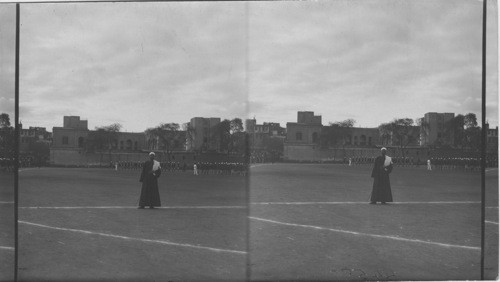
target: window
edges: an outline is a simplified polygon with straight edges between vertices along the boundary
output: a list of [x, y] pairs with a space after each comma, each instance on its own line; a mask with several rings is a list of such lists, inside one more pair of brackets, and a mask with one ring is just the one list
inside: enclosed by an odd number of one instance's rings
[[138, 144], [136, 140], [134, 143], [134, 150], [138, 150]]
[[366, 144], [366, 137], [365, 135], [361, 135], [360, 138], [360, 145], [365, 146]]
[[124, 142], [122, 141], [120, 141], [120, 149], [123, 150], [124, 148]]
[[84, 146], [84, 139], [83, 137], [79, 137], [78, 140], [78, 146], [79, 148], [83, 148]]
[[127, 150], [131, 150], [132, 148], [132, 142], [130, 139], [126, 141], [126, 148]]
[[312, 141], [313, 143], [317, 143], [318, 141], [318, 133], [316, 132], [315, 131], [312, 135]]
[[301, 141], [302, 139], [302, 132], [297, 132], [296, 135], [296, 139], [297, 141]]
[[354, 136], [354, 145], [357, 145], [358, 143], [358, 137], [356, 136]]
[[67, 136], [63, 136], [62, 139], [62, 144], [64, 145], [68, 145], [69, 143], [69, 138]]
[[372, 137], [368, 137], [368, 145], [371, 145], [372, 143]]

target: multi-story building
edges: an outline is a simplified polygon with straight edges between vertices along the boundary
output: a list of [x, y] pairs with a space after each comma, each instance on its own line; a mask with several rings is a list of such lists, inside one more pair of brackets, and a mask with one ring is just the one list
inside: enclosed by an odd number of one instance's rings
[[30, 127], [27, 129], [22, 128], [22, 124], [20, 124], [20, 146], [19, 148], [20, 152], [27, 152], [31, 151], [34, 143], [38, 141], [43, 141], [49, 144], [52, 142], [52, 134], [49, 132], [47, 132], [45, 127]]
[[257, 124], [255, 118], [253, 119], [247, 119], [245, 123], [245, 132], [248, 134], [250, 150], [262, 150], [266, 149], [266, 143], [270, 138], [274, 139], [283, 141], [285, 137], [286, 128], [281, 127], [279, 123], [269, 122], [265, 122], [262, 124]]
[[486, 126], [487, 134], [486, 132], [487, 136], [486, 144], [487, 152], [497, 152], [498, 150], [498, 125], [495, 129], [489, 128], [489, 124], [487, 122]]
[[447, 125], [451, 121], [453, 120], [455, 116], [454, 113], [442, 113], [430, 112], [425, 114], [423, 120], [420, 131], [420, 146], [427, 146], [436, 144], [438, 142], [442, 145], [453, 145], [454, 134]]
[[78, 149], [83, 150], [86, 142], [89, 135], [88, 124], [87, 120], [80, 120], [80, 116], [64, 116], [63, 127], [53, 127], [53, 137], [52, 148], [57, 149]]
[[286, 143], [291, 144], [295, 144], [310, 145], [319, 144], [320, 139], [320, 135], [322, 130], [321, 116], [315, 116], [313, 112], [307, 111], [302, 112], [298, 112], [297, 122], [288, 122], [286, 130]]
[[190, 122], [190, 132], [186, 133], [187, 137], [187, 141], [186, 146], [188, 151], [197, 151], [201, 152], [214, 151], [218, 151], [220, 146], [220, 134], [218, 134], [217, 127], [220, 124], [221, 120], [220, 118], [213, 118], [193, 117]]

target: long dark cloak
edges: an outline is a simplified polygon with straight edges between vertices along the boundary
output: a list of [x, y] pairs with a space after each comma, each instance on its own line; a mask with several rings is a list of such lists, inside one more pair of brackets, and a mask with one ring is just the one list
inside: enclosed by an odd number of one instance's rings
[[140, 178], [140, 182], [142, 182], [142, 186], [140, 198], [139, 202], [139, 206], [152, 206], [156, 207], [161, 206], [159, 191], [158, 186], [158, 178], [161, 174], [161, 170], [159, 169], [153, 172], [152, 170], [153, 166], [153, 161], [146, 161], [143, 166], [142, 172]]
[[393, 201], [390, 182], [389, 175], [392, 171], [392, 164], [384, 168], [385, 156], [380, 156], [376, 158], [372, 172], [371, 177], [374, 178], [373, 187], [370, 202], [391, 202]]

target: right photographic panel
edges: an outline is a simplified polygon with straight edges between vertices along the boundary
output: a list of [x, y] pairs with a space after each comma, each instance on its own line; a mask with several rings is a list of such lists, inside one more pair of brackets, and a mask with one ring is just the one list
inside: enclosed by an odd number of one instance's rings
[[[250, 164], [249, 193], [249, 280], [468, 280], [495, 279], [498, 275], [498, 34], [497, 1], [487, 1], [486, 56], [486, 112], [482, 112], [483, 2], [467, 0], [447, 1], [288, 1], [247, 3], [248, 23], [248, 69], [249, 117], [245, 125], [249, 140]], [[481, 263], [482, 223], [481, 133], [486, 129], [484, 264]], [[486, 124], [481, 123], [485, 113]]]

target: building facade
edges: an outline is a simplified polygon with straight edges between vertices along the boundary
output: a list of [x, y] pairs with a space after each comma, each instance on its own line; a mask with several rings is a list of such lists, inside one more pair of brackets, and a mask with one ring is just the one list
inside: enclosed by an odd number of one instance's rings
[[188, 151], [211, 152], [215, 152], [219, 150], [220, 144], [220, 135], [218, 134], [217, 127], [220, 124], [221, 120], [220, 118], [213, 118], [193, 117], [190, 122], [191, 132], [186, 133], [187, 136], [186, 141], [186, 148]]
[[63, 127], [53, 127], [53, 140], [51, 148], [56, 149], [71, 149], [84, 150], [87, 140], [89, 135], [88, 124], [87, 120], [80, 120], [80, 116], [64, 116]]
[[268, 147], [269, 139], [278, 140], [282, 143], [286, 135], [286, 131], [285, 128], [281, 127], [279, 123], [269, 122], [265, 122], [262, 124], [257, 124], [255, 117], [254, 119], [247, 119], [245, 122], [245, 132], [248, 134], [250, 150], [264, 150]]
[[489, 128], [489, 124], [486, 124], [487, 136], [487, 152], [489, 152], [493, 153], [498, 152], [498, 126], [495, 128]]
[[92, 142], [96, 143], [99, 133], [88, 129], [88, 124], [87, 120], [81, 120], [79, 116], [65, 116], [63, 120], [63, 127], [53, 127], [52, 138], [52, 143], [50, 149], [50, 163], [60, 165], [81, 165], [87, 163], [91, 160], [96, 160], [92, 154], [99, 156], [98, 160], [103, 161], [103, 152], [109, 154], [108, 159], [111, 159], [111, 153], [115, 154], [136, 154], [141, 155], [147, 148], [146, 135], [142, 132], [137, 133], [131, 132], [116, 132], [111, 135], [109, 140], [100, 144], [92, 144], [95, 146], [89, 146]]
[[31, 151], [35, 142], [40, 141], [46, 142], [50, 145], [52, 142], [52, 133], [47, 131], [45, 127], [30, 127], [27, 129], [22, 128], [22, 124], [20, 124], [20, 141], [19, 148], [20, 152], [27, 152]]
[[353, 127], [348, 130], [350, 131], [346, 139], [346, 145], [352, 147], [371, 147], [381, 145], [380, 134], [378, 128], [369, 128]]
[[447, 124], [453, 120], [456, 114], [452, 113], [442, 113], [430, 112], [425, 114], [422, 123], [420, 131], [420, 146], [430, 146], [438, 143], [441, 145], [453, 145], [454, 135], [452, 131], [447, 128]]

